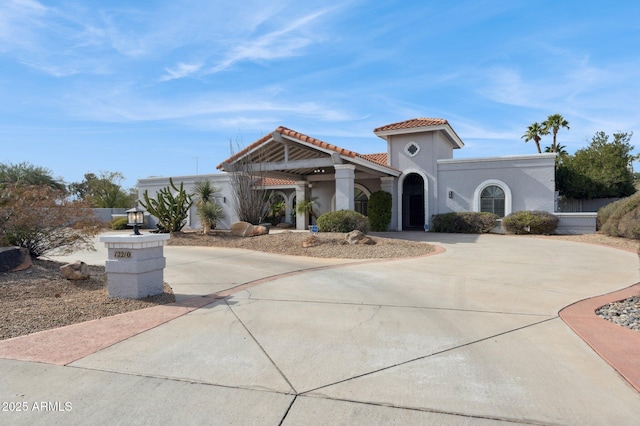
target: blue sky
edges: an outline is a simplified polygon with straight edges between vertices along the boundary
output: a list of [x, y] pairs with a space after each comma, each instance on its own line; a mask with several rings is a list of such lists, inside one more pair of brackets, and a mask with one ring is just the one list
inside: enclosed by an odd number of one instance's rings
[[[534, 142], [525, 143], [521, 137], [528, 125], [559, 112], [570, 122], [570, 129], [559, 132], [558, 140], [571, 153], [584, 146], [595, 132], [640, 131], [640, 2], [621, 0], [598, 1], [580, 0], [369, 1], [361, 0], [322, 1], [114, 0], [2, 0], [0, 8], [0, 163], [27, 161], [47, 168], [67, 182], [81, 181], [85, 172], [120, 171], [127, 177], [122, 186], [133, 186], [138, 178], [215, 172], [215, 167], [230, 154], [230, 145], [247, 145], [281, 125], [334, 144], [363, 153], [385, 152], [385, 143], [371, 132], [375, 127], [417, 117], [446, 118], [467, 146], [454, 154], [460, 158], [536, 153]], [[639, 133], [630, 141], [640, 148]], [[548, 136], [542, 146], [552, 143]]]

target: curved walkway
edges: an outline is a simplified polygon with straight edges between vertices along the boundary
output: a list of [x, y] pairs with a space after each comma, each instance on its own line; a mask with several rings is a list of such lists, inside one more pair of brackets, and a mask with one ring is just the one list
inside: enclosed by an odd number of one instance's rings
[[[476, 236], [405, 233], [401, 236], [439, 244], [447, 250], [438, 256], [388, 261], [357, 262], [275, 256], [241, 250], [166, 247], [168, 265], [164, 276], [181, 300], [174, 306], [160, 307], [0, 342], [1, 401], [14, 404], [26, 402], [27, 412], [0, 412], [0, 422], [15, 424], [158, 423], [275, 424], [495, 424], [501, 422], [527, 424], [635, 424], [640, 394], [563, 323], [557, 312], [576, 301], [638, 283], [637, 255], [609, 248], [553, 240], [489, 235]], [[34, 403], [49, 402], [48, 410], [35, 410]]]

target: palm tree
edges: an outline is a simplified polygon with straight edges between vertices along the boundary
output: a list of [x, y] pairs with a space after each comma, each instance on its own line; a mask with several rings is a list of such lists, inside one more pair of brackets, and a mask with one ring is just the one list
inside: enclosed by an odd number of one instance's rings
[[195, 205], [203, 227], [203, 234], [207, 235], [211, 229], [215, 229], [217, 221], [223, 217], [223, 209], [215, 200], [214, 196], [219, 192], [219, 189], [206, 180], [194, 182], [194, 194], [197, 200]]
[[538, 152], [538, 153], [542, 153], [541, 149], [540, 144], [541, 137], [549, 133], [545, 126], [537, 122], [535, 122], [528, 126], [526, 133], [520, 138], [524, 138], [526, 143], [531, 140], [535, 142]]
[[[555, 152], [560, 155], [568, 155], [568, 151], [566, 150], [566, 146], [561, 144], [557, 144]], [[549, 146], [545, 147], [545, 153], [550, 153], [554, 152], [552, 146]]]
[[546, 121], [542, 123], [546, 131], [553, 130], [553, 142], [551, 146], [552, 150], [551, 152], [557, 152], [557, 148], [556, 137], [558, 132], [560, 128], [564, 128], [569, 129], [569, 121], [565, 120], [563, 116], [559, 114], [555, 114], [548, 116]]

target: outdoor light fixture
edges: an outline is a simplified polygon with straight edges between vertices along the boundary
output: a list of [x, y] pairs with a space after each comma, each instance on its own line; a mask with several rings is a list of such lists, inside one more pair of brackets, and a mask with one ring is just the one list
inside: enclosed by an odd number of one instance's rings
[[126, 211], [127, 215], [128, 223], [129, 226], [133, 226], [134, 235], [141, 235], [138, 226], [144, 224], [144, 211], [136, 206], [133, 208]]
[[453, 191], [449, 191], [448, 194], [448, 198], [451, 198], [449, 199], [453, 198]]

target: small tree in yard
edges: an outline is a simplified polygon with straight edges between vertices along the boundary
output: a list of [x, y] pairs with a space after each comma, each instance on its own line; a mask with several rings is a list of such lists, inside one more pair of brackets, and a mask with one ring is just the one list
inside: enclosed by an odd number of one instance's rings
[[156, 217], [162, 230], [172, 233], [181, 231], [185, 224], [188, 216], [189, 209], [193, 203], [191, 196], [184, 190], [182, 181], [178, 189], [170, 177], [170, 186], [163, 188], [156, 194], [156, 198], [150, 198], [146, 189], [143, 195], [144, 202], [141, 201], [142, 206], [151, 214]]
[[203, 234], [207, 235], [211, 230], [215, 228], [218, 220], [222, 219], [223, 215], [223, 209], [215, 200], [214, 196], [219, 193], [219, 188], [215, 187], [211, 182], [207, 180], [194, 182], [195, 190], [194, 195], [196, 198], [196, 207], [203, 229]]
[[[262, 223], [269, 214], [269, 201], [272, 195], [272, 191], [266, 190], [261, 187], [260, 183], [266, 176], [265, 171], [260, 169], [260, 165], [264, 159], [263, 151], [259, 149], [252, 153], [253, 158], [249, 158], [249, 154], [237, 157], [234, 162], [225, 164], [225, 170], [230, 172], [230, 181], [233, 191], [236, 213], [240, 221], [244, 221], [256, 225]], [[239, 154], [233, 154], [231, 158], [235, 157]], [[231, 151], [233, 152], [233, 145]]]
[[68, 201], [63, 191], [44, 185], [0, 184], [0, 246], [20, 246], [28, 249], [32, 257], [36, 258], [48, 254], [68, 254], [81, 249], [94, 250], [93, 238], [99, 231], [98, 223], [92, 211], [86, 203], [76, 201], [72, 202]]
[[386, 232], [392, 216], [392, 196], [390, 193], [383, 191], [376, 191], [370, 195], [367, 211], [371, 230], [375, 232]]

